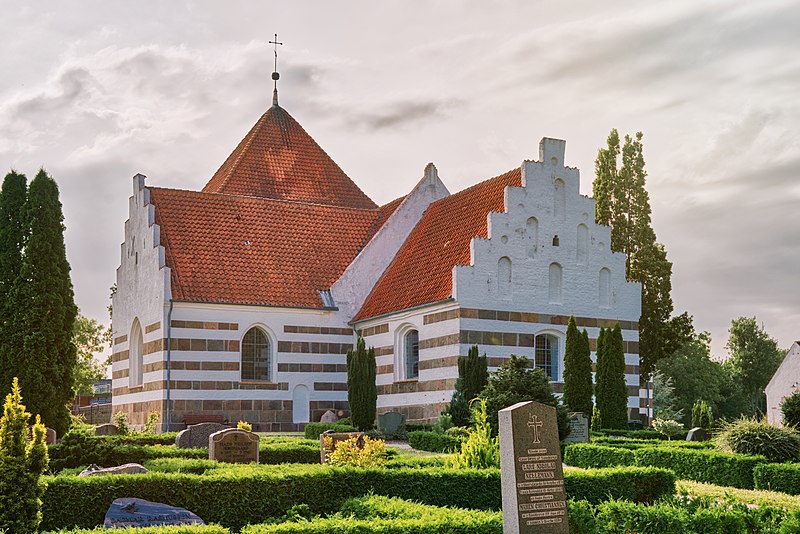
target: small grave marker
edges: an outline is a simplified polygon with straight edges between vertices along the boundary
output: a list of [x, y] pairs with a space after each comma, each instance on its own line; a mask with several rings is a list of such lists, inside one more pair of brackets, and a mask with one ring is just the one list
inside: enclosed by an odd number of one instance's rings
[[95, 436], [115, 435], [119, 435], [119, 429], [115, 424], [111, 423], [108, 423], [97, 426], [95, 429]]
[[203, 448], [208, 447], [210, 435], [216, 432], [230, 428], [226, 425], [220, 423], [206, 422], [192, 425], [177, 434], [176, 439], [176, 448]]
[[706, 441], [710, 439], [710, 436], [707, 430], [701, 427], [695, 427], [688, 432], [686, 437], [686, 441]]
[[339, 418], [337, 416], [332, 410], [327, 410], [321, 417], [320, 422], [325, 423], [333, 423], [337, 422]]
[[141, 465], [136, 463], [129, 463], [119, 466], [105, 468], [101, 468], [95, 464], [91, 464], [78, 475], [81, 477], [85, 476], [102, 475], [125, 474], [143, 474], [148, 473], [147, 469]]
[[244, 463], [259, 462], [259, 436], [251, 432], [234, 428], [229, 428], [217, 432], [210, 435], [208, 439], [209, 455], [209, 459], [229, 463]]
[[570, 433], [565, 437], [564, 441], [567, 443], [589, 443], [589, 421], [587, 416], [581, 412], [570, 412], [569, 417]]
[[405, 415], [396, 411], [389, 411], [378, 416], [378, 426], [380, 431], [388, 437], [391, 438], [395, 436], [405, 426]]
[[54, 429], [47, 427], [46, 428], [45, 442], [47, 445], [56, 443], [57, 439], [57, 433]]
[[104, 524], [105, 528], [145, 527], [149, 526], [195, 524], [201, 525], [205, 523], [197, 515], [186, 509], [136, 498], [120, 498], [114, 500], [106, 514]]

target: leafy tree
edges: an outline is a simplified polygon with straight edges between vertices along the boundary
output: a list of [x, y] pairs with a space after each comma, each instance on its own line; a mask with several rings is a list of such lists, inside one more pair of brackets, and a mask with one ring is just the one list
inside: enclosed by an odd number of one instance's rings
[[627, 409], [628, 399], [627, 386], [625, 380], [624, 344], [620, 327], [618, 323], [613, 329], [602, 328], [598, 342], [597, 352], [596, 401], [602, 421], [603, 428], [616, 429], [626, 429], [628, 420]]
[[509, 359], [494, 372], [490, 375], [487, 386], [482, 392], [480, 398], [485, 399], [487, 408], [488, 419], [494, 435], [498, 433], [498, 412], [502, 409], [524, 401], [536, 401], [556, 408], [557, 412], [559, 435], [562, 440], [569, 432], [567, 410], [553, 393], [549, 378], [542, 368], [532, 368], [530, 360], [521, 356], [511, 355]]
[[592, 411], [592, 371], [588, 335], [584, 329], [583, 335], [578, 331], [574, 317], [570, 317], [566, 334], [565, 353], [563, 401], [569, 411], [582, 412], [590, 418]]
[[462, 380], [460, 376], [456, 381], [454, 392], [453, 392], [449, 406], [445, 411], [445, 414], [450, 415], [453, 425], [460, 427], [469, 425], [471, 412], [469, 404], [466, 399], [463, 390]]
[[73, 340], [76, 346], [78, 358], [74, 371], [74, 388], [77, 395], [91, 395], [93, 391], [92, 384], [105, 377], [105, 366], [95, 359], [95, 355], [102, 352], [109, 341], [111, 336], [111, 330], [105, 327], [96, 321], [79, 314], [74, 323]]
[[671, 437], [678, 434], [684, 430], [683, 425], [679, 422], [667, 417], [660, 417], [655, 418], [652, 422], [652, 426], [654, 430], [668, 437], [668, 441], [671, 441]]
[[32, 412], [40, 414], [45, 424], [63, 435], [70, 426], [70, 414], [67, 406], [74, 398], [73, 382], [77, 353], [73, 339], [74, 323], [77, 313], [70, 276], [70, 267], [66, 257], [62, 208], [56, 183], [44, 170], [40, 170], [30, 184], [26, 209], [26, 217], [30, 225], [30, 232], [26, 242], [20, 274], [13, 284], [9, 301], [12, 310], [4, 352], [12, 355], [11, 366], [22, 387], [27, 393], [28, 405]]
[[4, 177], [0, 195], [0, 392], [5, 391], [15, 375], [13, 366], [14, 352], [8, 342], [8, 335], [3, 332], [5, 325], [9, 323], [13, 309], [10, 305], [11, 289], [21, 270], [24, 244], [28, 231], [27, 220], [25, 216], [25, 206], [27, 195], [27, 178], [23, 175], [12, 171]]
[[673, 382], [672, 378], [667, 376], [656, 369], [652, 376], [652, 394], [653, 400], [652, 404], [653, 412], [657, 414], [663, 412], [667, 412], [672, 414], [679, 419], [683, 416], [683, 412], [677, 406], [677, 400], [675, 396]]
[[733, 320], [729, 331], [729, 337], [726, 347], [730, 355], [728, 362], [735, 377], [738, 378], [749, 401], [751, 414], [763, 413], [765, 406], [764, 389], [776, 371], [785, 356], [786, 352], [778, 348], [777, 342], [766, 333], [762, 326], [758, 325], [755, 317], [740, 317]]
[[0, 424], [0, 530], [22, 534], [35, 533], [42, 519], [41, 500], [45, 487], [41, 477], [48, 465], [48, 452], [45, 443], [45, 428], [38, 415], [30, 435], [28, 431], [28, 421], [31, 415], [22, 403], [22, 395], [18, 379], [14, 378], [11, 391], [6, 397]]
[[694, 428], [698, 427], [706, 429], [711, 429], [711, 425], [713, 418], [711, 410], [708, 404], [703, 400], [696, 400], [692, 408], [691, 426]]
[[348, 401], [350, 409], [352, 422], [359, 430], [366, 431], [374, 427], [376, 415], [377, 390], [376, 381], [376, 366], [374, 348], [366, 349], [364, 339], [359, 337], [356, 350], [348, 350], [346, 359], [347, 367]]
[[482, 357], [478, 355], [478, 348], [476, 344], [469, 349], [468, 356], [458, 358], [458, 363], [459, 377], [462, 382], [465, 399], [470, 402], [477, 397], [486, 385], [488, 380], [488, 366], [486, 354]]
[[795, 391], [793, 394], [785, 398], [781, 404], [781, 408], [783, 416], [783, 425], [800, 429], [800, 391]]
[[603, 429], [602, 423], [602, 419], [599, 411], [597, 405], [593, 405], [590, 427], [590, 431], [597, 432]]
[[[664, 350], [669, 346], [668, 340], [670, 333], [668, 322], [673, 309], [671, 297], [671, 264], [662, 245], [656, 242], [656, 235], [651, 225], [651, 211], [648, 194], [645, 188], [645, 179], [647, 175], [643, 153], [642, 132], [637, 132], [633, 138], [626, 134], [624, 145], [620, 149], [620, 138], [616, 129], [612, 129], [607, 139], [607, 147], [599, 149], [595, 165], [596, 177], [593, 184], [593, 194], [596, 201], [596, 223], [611, 226], [611, 250], [626, 254], [626, 277], [642, 284], [642, 313], [639, 323], [641, 362], [639, 371], [643, 381], [648, 379], [657, 361], [670, 354]], [[621, 153], [621, 163], [617, 165]]]

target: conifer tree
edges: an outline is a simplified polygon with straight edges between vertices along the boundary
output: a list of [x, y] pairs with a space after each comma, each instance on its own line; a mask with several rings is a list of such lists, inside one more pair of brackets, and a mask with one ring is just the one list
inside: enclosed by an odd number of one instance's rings
[[588, 341], [588, 333], [586, 337], [578, 331], [574, 317], [570, 317], [566, 334], [564, 372], [563, 400], [569, 411], [584, 413], [587, 417], [591, 417], [592, 403], [592, 391], [591, 362]]
[[[607, 332], [606, 328], [601, 327], [596, 344], [596, 361], [595, 384], [594, 392], [595, 394], [595, 406], [598, 415], [602, 415], [602, 408], [606, 402], [606, 391], [605, 382], [607, 374], [605, 367], [607, 363], [606, 352], [606, 338]], [[600, 417], [598, 421], [603, 420]]]
[[[648, 194], [645, 188], [646, 174], [641, 132], [637, 132], [634, 139], [626, 134], [624, 144], [620, 150], [620, 139], [616, 129], [612, 129], [607, 140], [607, 147], [599, 150], [595, 165], [596, 177], [593, 184], [593, 194], [596, 201], [596, 223], [611, 226], [611, 250], [626, 254], [626, 275], [628, 279], [642, 283], [642, 310], [639, 325], [641, 362], [640, 373], [643, 381], [649, 378], [657, 361], [669, 355], [665, 348], [671, 346], [670, 339], [671, 334], [669, 319], [674, 307], [671, 298], [671, 264], [668, 260], [663, 245], [656, 242], [656, 236], [651, 225], [651, 211]], [[621, 152], [621, 167], [616, 166]]]
[[346, 359], [347, 367], [348, 402], [350, 409], [350, 416], [354, 426], [363, 431], [371, 430], [374, 426], [376, 415], [377, 389], [376, 382], [376, 366], [374, 348], [366, 349], [364, 339], [360, 336], [355, 350], [348, 350]]
[[478, 348], [476, 344], [470, 348], [467, 357], [458, 357], [458, 363], [459, 377], [462, 382], [463, 392], [464, 396], [468, 403], [479, 396], [481, 392], [488, 382], [488, 369], [487, 356], [478, 356]]
[[24, 244], [28, 227], [24, 213], [27, 194], [27, 178], [23, 175], [12, 171], [5, 176], [0, 193], [0, 393], [6, 392], [14, 375], [12, 371], [12, 352], [8, 347], [8, 337], [3, 331], [5, 325], [9, 322], [12, 311], [10, 304], [10, 297], [11, 289], [15, 280], [20, 274]]
[[598, 408], [604, 428], [615, 429], [627, 429], [627, 406], [628, 398], [625, 377], [624, 342], [618, 322], [613, 329], [601, 329], [601, 334], [598, 343], [598, 358], [596, 399]]
[[61, 434], [65, 433], [70, 423], [68, 404], [74, 399], [73, 380], [77, 354], [73, 338], [74, 321], [77, 313], [70, 276], [70, 267], [66, 257], [62, 208], [56, 183], [44, 170], [40, 170], [30, 184], [26, 209], [30, 230], [26, 243], [20, 274], [12, 286], [9, 302], [13, 312], [7, 324], [7, 342], [4, 346], [4, 354], [9, 355], [13, 374], [19, 377], [20, 385], [26, 392], [29, 407], [33, 413], [41, 414], [43, 422]]
[[470, 422], [471, 412], [469, 403], [466, 399], [463, 390], [462, 380], [460, 376], [456, 381], [455, 387], [451, 399], [450, 403], [445, 411], [452, 419], [453, 426], [467, 426]]

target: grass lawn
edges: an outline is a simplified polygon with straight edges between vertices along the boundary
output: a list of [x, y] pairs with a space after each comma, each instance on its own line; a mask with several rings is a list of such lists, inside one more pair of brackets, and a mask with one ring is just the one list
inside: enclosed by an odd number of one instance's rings
[[732, 499], [740, 503], [757, 506], [765, 505], [785, 508], [789, 510], [800, 510], [800, 497], [777, 492], [762, 490], [747, 490], [709, 484], [685, 480], [678, 480], [677, 485], [678, 493], [684, 493], [692, 496], [716, 498], [722, 501]]

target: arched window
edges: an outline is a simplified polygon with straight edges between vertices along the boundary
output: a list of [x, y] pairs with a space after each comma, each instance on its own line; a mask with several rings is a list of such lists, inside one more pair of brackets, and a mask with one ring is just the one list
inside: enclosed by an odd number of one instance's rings
[[417, 330], [409, 330], [404, 336], [405, 373], [405, 379], [414, 379], [419, 377], [419, 335]]
[[272, 380], [271, 363], [271, 350], [269, 338], [263, 330], [257, 327], [252, 327], [245, 335], [242, 342], [241, 363], [241, 379], [251, 381], [263, 381], [268, 382]]
[[556, 179], [554, 182], [554, 216], [559, 220], [564, 220], [565, 216], [565, 185], [562, 179]]
[[551, 263], [549, 269], [549, 303], [562, 303], [562, 267], [557, 263]]
[[559, 338], [551, 334], [540, 334], [535, 337], [535, 367], [543, 369], [548, 376], [553, 380], [558, 380], [559, 343]]
[[498, 283], [499, 293], [502, 298], [510, 298], [511, 294], [512, 267], [512, 263], [509, 258], [504, 256], [498, 262]]
[[587, 226], [581, 223], [577, 228], [577, 243], [576, 262], [580, 265], [585, 265], [587, 261], [588, 247], [589, 235]]
[[144, 355], [143, 336], [142, 328], [138, 319], [134, 319], [129, 340], [129, 387], [141, 386], [143, 382], [143, 359]]
[[611, 274], [609, 268], [602, 268], [599, 273], [599, 307], [611, 307]]
[[538, 220], [534, 217], [527, 218], [526, 227], [526, 232], [528, 252], [528, 256], [531, 258], [535, 257], [538, 245]]

